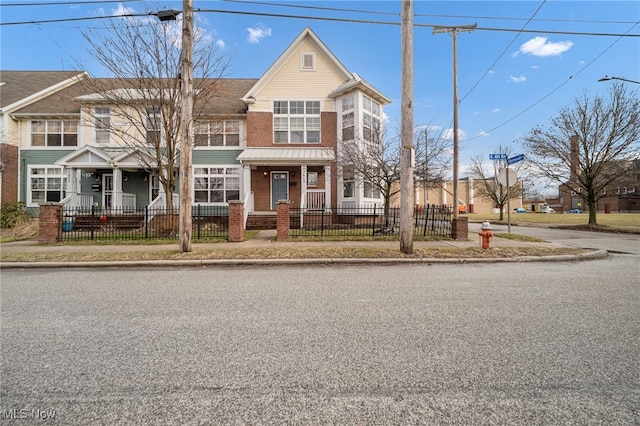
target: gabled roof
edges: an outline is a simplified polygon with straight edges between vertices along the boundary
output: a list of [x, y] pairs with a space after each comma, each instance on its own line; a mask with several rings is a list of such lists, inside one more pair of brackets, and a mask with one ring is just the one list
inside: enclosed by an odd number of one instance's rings
[[385, 96], [357, 74], [353, 72], [352, 78], [344, 83], [334, 91], [329, 94], [329, 97], [334, 98], [348, 93], [354, 90], [360, 90], [372, 97], [383, 104], [387, 104], [391, 103], [391, 100]]
[[80, 71], [12, 71], [0, 70], [0, 108], [3, 113], [9, 112], [27, 105], [41, 98], [75, 83], [87, 77], [87, 73]]
[[288, 60], [292, 54], [296, 51], [301, 44], [308, 40], [315, 44], [319, 50], [323, 53], [339, 74], [346, 80], [350, 80], [352, 75], [308, 26], [301, 33], [278, 58], [270, 67], [250, 90], [244, 95], [243, 100], [248, 103], [252, 102], [251, 96], [255, 98], [255, 94], [259, 92], [274, 76]]
[[95, 147], [87, 145], [73, 152], [72, 152], [56, 161], [55, 164], [67, 167], [82, 168], [111, 168], [113, 165], [113, 158], [103, 151]]

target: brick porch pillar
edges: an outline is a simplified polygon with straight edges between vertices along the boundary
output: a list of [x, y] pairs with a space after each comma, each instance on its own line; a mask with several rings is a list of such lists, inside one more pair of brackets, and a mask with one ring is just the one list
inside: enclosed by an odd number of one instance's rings
[[62, 205], [58, 203], [45, 203], [39, 205], [39, 221], [38, 242], [47, 244], [59, 242], [62, 230]]
[[229, 202], [228, 234], [228, 242], [242, 242], [244, 239], [244, 205], [243, 201], [239, 200], [233, 200]]
[[276, 240], [286, 240], [289, 238], [290, 218], [290, 202], [287, 200], [277, 200], [277, 233]]
[[461, 216], [456, 219], [452, 220], [452, 239], [459, 241], [464, 241], [468, 240], [468, 217], [464, 216]]

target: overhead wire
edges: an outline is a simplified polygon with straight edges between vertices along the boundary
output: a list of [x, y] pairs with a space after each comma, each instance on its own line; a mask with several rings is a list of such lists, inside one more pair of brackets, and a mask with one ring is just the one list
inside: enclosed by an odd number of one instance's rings
[[6, 7], [37, 6], [67, 5], [97, 4], [106, 3], [120, 3], [141, 2], [145, 0], [82, 0], [80, 1], [66, 1], [44, 2], [20, 3], [0, 3], [0, 6]]
[[[515, 42], [522, 32], [519, 32], [511, 41], [506, 47], [503, 51], [496, 59], [487, 69], [479, 79], [460, 99], [460, 103], [472, 92], [500, 60], [502, 59], [509, 49]], [[543, 0], [529, 19], [522, 28], [522, 30], [530, 23], [545, 4], [547, 0]]]
[[[563, 82], [555, 88], [532, 104], [504, 122], [485, 132], [485, 134], [489, 134], [514, 120], [540, 103], [559, 90], [573, 79], [573, 77], [580, 74], [602, 56], [616, 44], [621, 41], [623, 37], [620, 37], [614, 41], [590, 61], [580, 68], [576, 73], [571, 75]], [[467, 142], [482, 137], [481, 135], [479, 136], [475, 136], [464, 141]], [[635, 23], [629, 28], [628, 32], [635, 28], [640, 22], [640, 21]]]

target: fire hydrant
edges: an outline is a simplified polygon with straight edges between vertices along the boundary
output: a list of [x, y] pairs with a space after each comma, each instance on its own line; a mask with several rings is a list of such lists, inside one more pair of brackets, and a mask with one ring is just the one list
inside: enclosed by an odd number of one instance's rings
[[491, 230], [491, 226], [489, 222], [488, 221], [484, 221], [481, 226], [481, 231], [479, 234], [482, 248], [485, 249], [489, 249], [490, 247], [490, 242], [494, 234]]

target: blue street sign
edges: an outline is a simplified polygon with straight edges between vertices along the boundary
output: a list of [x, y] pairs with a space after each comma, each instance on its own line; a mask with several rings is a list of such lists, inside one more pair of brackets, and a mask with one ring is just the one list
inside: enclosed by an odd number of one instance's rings
[[521, 154], [510, 158], [507, 160], [507, 164], [510, 165], [524, 160], [525, 157], [524, 154]]
[[489, 159], [492, 160], [507, 160], [507, 154], [489, 154]]

